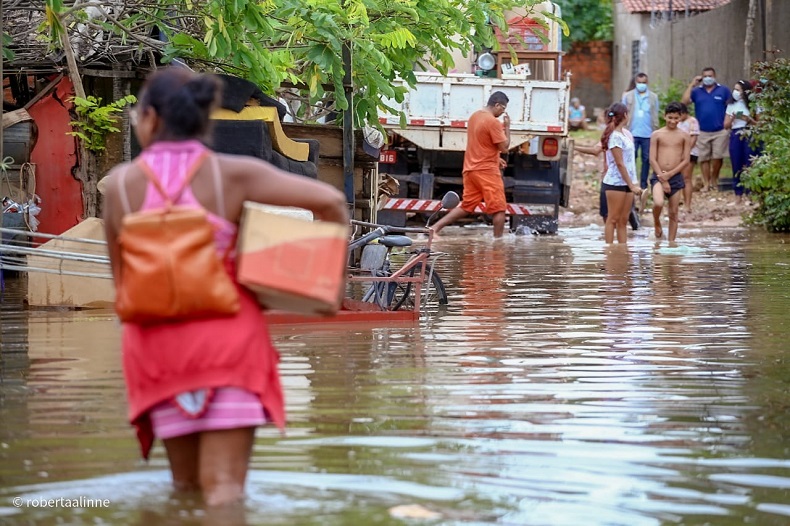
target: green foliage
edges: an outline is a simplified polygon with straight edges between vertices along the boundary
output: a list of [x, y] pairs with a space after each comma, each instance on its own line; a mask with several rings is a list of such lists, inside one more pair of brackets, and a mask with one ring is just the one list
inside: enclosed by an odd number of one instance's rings
[[11, 36], [4, 32], [2, 34], [2, 57], [0, 57], [2, 60], [11, 61], [15, 58], [15, 53], [11, 50], [7, 48], [12, 42]]
[[[300, 121], [311, 122], [323, 113], [340, 112], [348, 107], [344, 83], [345, 69], [342, 58], [344, 47], [351, 47], [354, 96], [354, 124], [378, 124], [378, 115], [381, 110], [397, 111], [391, 107], [401, 102], [407, 89], [392, 86], [398, 78], [413, 86], [416, 81], [413, 71], [430, 66], [445, 74], [454, 65], [451, 54], [454, 50], [497, 48], [495, 29], [507, 31], [506, 17], [516, 10], [529, 16], [543, 0], [182, 0], [146, 0], [145, 7], [114, 24], [92, 21], [126, 40], [147, 38], [139, 29], [156, 25], [167, 37], [162, 49], [164, 62], [181, 59], [197, 70], [220, 71], [250, 80], [267, 93], [299, 102], [292, 105]], [[39, 28], [55, 46], [62, 28], [84, 18], [82, 3], [64, 8], [64, 0], [46, 0], [47, 21]], [[567, 36], [567, 26], [560, 20], [560, 24]]]
[[[413, 85], [415, 67], [430, 65], [445, 73], [454, 66], [450, 53], [454, 49], [467, 50], [496, 47], [494, 28], [506, 29], [505, 13], [517, 7], [529, 11], [539, 4], [540, 0], [368, 0], [209, 0], [201, 2], [192, 1], [189, 15], [202, 24], [202, 30], [188, 34], [180, 27], [164, 28], [170, 40], [165, 51], [166, 59], [199, 60], [230, 73], [253, 81], [267, 93], [274, 94], [284, 82], [290, 85], [286, 96], [303, 100], [298, 117], [309, 120], [315, 109], [341, 111], [348, 107], [343, 82], [345, 72], [342, 56], [343, 45], [350, 45], [352, 52], [355, 124], [378, 123], [379, 110], [390, 109], [387, 100], [402, 101], [406, 89], [392, 87], [397, 77]], [[173, 20], [171, 1], [159, 0], [160, 9], [154, 15]]]
[[102, 105], [102, 99], [92, 96], [85, 98], [76, 97], [72, 99], [78, 119], [69, 123], [76, 130], [68, 133], [82, 140], [85, 146], [89, 151], [98, 152], [105, 150], [105, 143], [107, 134], [121, 131], [116, 126], [122, 108], [137, 101], [136, 97], [131, 94], [107, 105]]
[[757, 200], [758, 207], [751, 220], [774, 232], [783, 232], [790, 231], [790, 99], [786, 96], [790, 89], [790, 60], [783, 58], [770, 62], [761, 62], [755, 65], [755, 77], [765, 81], [760, 92], [752, 94], [752, 107], [761, 109], [757, 124], [752, 131], [753, 144], [762, 144], [762, 155], [756, 158], [749, 169], [742, 175], [742, 182], [747, 189], [751, 190], [753, 198]]
[[563, 42], [563, 48], [567, 50], [571, 43], [599, 40], [613, 40], [613, 6], [611, 0], [553, 0], [560, 6], [563, 19], [568, 25], [570, 38]]
[[[659, 101], [659, 116], [660, 126], [664, 126], [665, 122], [663, 110], [670, 102], [681, 102], [683, 94], [686, 88], [686, 84], [682, 80], [676, 79], [670, 79], [668, 85], [662, 90], [654, 90], [655, 86], [651, 83], [651, 89], [658, 95]], [[688, 109], [690, 115], [694, 116], [694, 106], [690, 105]]]

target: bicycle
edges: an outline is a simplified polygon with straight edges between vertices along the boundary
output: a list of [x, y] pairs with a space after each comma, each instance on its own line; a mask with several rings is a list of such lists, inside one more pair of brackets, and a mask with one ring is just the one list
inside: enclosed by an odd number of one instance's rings
[[[362, 302], [375, 304], [382, 310], [398, 310], [405, 307], [416, 312], [429, 305], [446, 306], [449, 301], [444, 283], [434, 268], [435, 260], [444, 254], [432, 251], [433, 231], [428, 226], [438, 210], [427, 220], [426, 227], [397, 227], [352, 220], [352, 225], [359, 228], [367, 228], [371, 231], [349, 244], [349, 255], [352, 256], [355, 250], [362, 248], [357, 275], [352, 274], [349, 278], [349, 283], [358, 282], [369, 283], [362, 297]], [[425, 234], [427, 238], [425, 245], [410, 252], [408, 259], [393, 271], [393, 249], [410, 247], [414, 241], [404, 234], [409, 233]], [[459, 198], [453, 191], [443, 198], [441, 210], [458, 206]]]

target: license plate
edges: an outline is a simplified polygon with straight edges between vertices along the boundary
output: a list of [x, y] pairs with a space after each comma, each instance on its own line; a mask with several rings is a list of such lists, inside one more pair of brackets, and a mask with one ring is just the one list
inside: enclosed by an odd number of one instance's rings
[[395, 164], [397, 160], [397, 152], [394, 150], [384, 150], [380, 152], [379, 163], [384, 164]]

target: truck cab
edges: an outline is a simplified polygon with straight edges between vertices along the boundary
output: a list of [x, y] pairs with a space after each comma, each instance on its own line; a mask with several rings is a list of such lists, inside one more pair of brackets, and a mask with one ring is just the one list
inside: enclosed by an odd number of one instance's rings
[[[484, 107], [491, 93], [502, 90], [510, 100], [507, 111], [511, 119], [511, 148], [506, 156], [507, 168], [503, 171], [511, 229], [517, 232], [556, 233], [560, 206], [567, 206], [572, 176], [572, 143], [568, 138], [568, 115], [571, 76], [561, 74], [560, 30], [556, 23], [548, 23], [548, 29], [522, 14], [515, 13], [508, 19], [509, 29], [508, 35], [498, 34], [499, 50], [487, 50], [456, 57], [456, 68], [445, 76], [434, 70], [414, 72], [417, 82], [414, 88], [409, 88], [402, 103], [387, 101], [404, 114], [406, 125], [402, 127], [400, 114], [380, 114], [380, 122], [389, 134], [389, 146], [380, 153], [379, 172], [388, 174], [400, 182], [399, 195], [385, 199], [378, 212], [378, 222], [403, 226], [412, 215], [436, 211], [441, 196], [448, 190], [462, 192], [462, 170], [467, 121], [471, 114]], [[536, 11], [548, 10], [559, 17], [559, 8], [551, 2], [545, 2]], [[543, 31], [548, 40], [537, 38], [537, 31]], [[513, 47], [515, 58], [508, 50]]]

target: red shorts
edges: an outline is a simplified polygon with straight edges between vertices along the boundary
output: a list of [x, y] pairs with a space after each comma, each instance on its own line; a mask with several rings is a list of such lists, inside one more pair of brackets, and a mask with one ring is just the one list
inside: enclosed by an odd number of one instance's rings
[[486, 171], [468, 171], [463, 174], [463, 200], [461, 206], [463, 210], [469, 213], [474, 213], [476, 207], [484, 203], [481, 207], [485, 213], [490, 215], [500, 212], [504, 212], [507, 208], [503, 177], [499, 172], [494, 173]]

